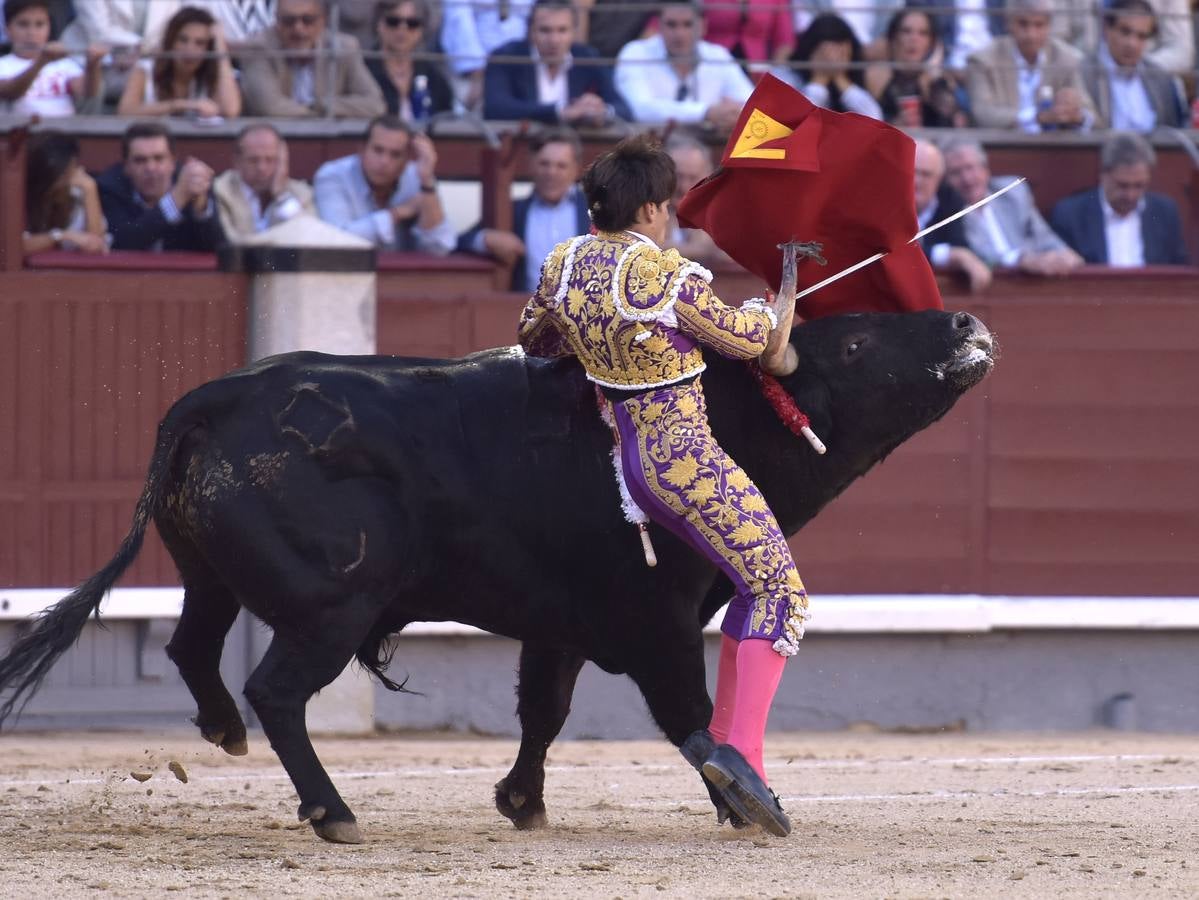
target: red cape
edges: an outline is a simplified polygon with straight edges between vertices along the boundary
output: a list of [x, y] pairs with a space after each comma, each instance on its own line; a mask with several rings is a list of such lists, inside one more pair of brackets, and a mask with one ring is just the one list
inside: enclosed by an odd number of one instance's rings
[[856, 311], [908, 311], [943, 308], [932, 269], [919, 245], [907, 243], [918, 230], [913, 192], [915, 143], [898, 129], [861, 115], [837, 113], [815, 106], [796, 90], [768, 74], [761, 80], [744, 107], [716, 173], [689, 191], [677, 208], [682, 226], [704, 229], [729, 256], [777, 291], [781, 278], [782, 254], [777, 245], [791, 239], [821, 242], [827, 266], [803, 259], [797, 272], [800, 290], [880, 251], [891, 251], [886, 257], [798, 301], [798, 313], [805, 318]]

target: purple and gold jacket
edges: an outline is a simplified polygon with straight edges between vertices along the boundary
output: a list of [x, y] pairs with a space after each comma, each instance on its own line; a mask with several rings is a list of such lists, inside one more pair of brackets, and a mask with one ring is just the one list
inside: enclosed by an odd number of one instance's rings
[[519, 342], [533, 356], [577, 355], [591, 381], [607, 387], [637, 390], [665, 386], [698, 375], [705, 367], [700, 347], [701, 343], [728, 357], [747, 359], [760, 355], [776, 322], [773, 313], [760, 298], [745, 302], [739, 309], [719, 301], [710, 288], [712, 273], [672, 249], [663, 250], [647, 238], [633, 232], [583, 235], [557, 245], [543, 264], [540, 283], [519, 319]]

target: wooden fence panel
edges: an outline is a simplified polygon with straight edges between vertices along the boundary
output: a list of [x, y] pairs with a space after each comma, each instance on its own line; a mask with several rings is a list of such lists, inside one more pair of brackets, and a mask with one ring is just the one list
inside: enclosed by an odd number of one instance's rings
[[[155, 272], [46, 270], [6, 274], [0, 294], [0, 355], [4, 388], [0, 396], [0, 584], [11, 586], [62, 586], [76, 584], [109, 560], [128, 528], [133, 506], [141, 491], [158, 421], [173, 402], [187, 389], [243, 363], [245, 342], [245, 278], [208, 271]], [[132, 586], [175, 583], [174, 567], [153, 535], [122, 583]]]

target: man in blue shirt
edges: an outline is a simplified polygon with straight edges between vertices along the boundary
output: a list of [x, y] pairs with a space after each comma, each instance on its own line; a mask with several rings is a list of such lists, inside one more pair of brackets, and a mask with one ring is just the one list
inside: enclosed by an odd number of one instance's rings
[[577, 185], [581, 169], [582, 145], [577, 135], [569, 128], [561, 127], [540, 133], [532, 146], [531, 175], [534, 190], [530, 196], [515, 203], [513, 210], [513, 233], [476, 225], [459, 240], [459, 249], [493, 256], [502, 262], [513, 266], [512, 290], [531, 291], [539, 282], [541, 264], [556, 244], [590, 230], [590, 220], [584, 198]]
[[397, 117], [388, 115], [375, 118], [369, 123], [361, 152], [327, 162], [317, 170], [314, 180], [315, 201], [319, 215], [325, 221], [368, 240], [383, 250], [420, 251], [436, 255], [446, 255], [454, 249], [457, 235], [446, 217], [438, 194], [435, 171], [437, 156], [433, 143], [426, 135], [414, 133], [407, 123]]

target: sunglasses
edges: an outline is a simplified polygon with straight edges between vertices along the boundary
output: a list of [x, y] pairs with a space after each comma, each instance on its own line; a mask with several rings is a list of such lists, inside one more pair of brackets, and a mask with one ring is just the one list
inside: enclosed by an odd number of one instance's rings
[[281, 15], [277, 17], [278, 24], [285, 28], [291, 28], [301, 24], [306, 27], [311, 27], [317, 24], [320, 20], [321, 16], [317, 14], [298, 14], [296, 15]]
[[419, 17], [406, 17], [391, 15], [382, 18], [383, 23], [389, 28], [397, 28], [402, 24], [410, 30], [416, 30], [423, 27], [423, 19]]

